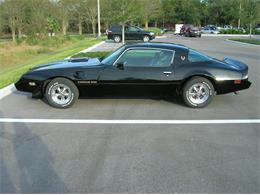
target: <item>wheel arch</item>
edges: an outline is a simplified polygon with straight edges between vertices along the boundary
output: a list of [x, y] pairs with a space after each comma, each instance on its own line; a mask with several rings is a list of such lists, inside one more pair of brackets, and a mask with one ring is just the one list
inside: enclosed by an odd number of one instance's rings
[[180, 90], [182, 90], [185, 84], [191, 79], [195, 77], [202, 77], [207, 79], [211, 82], [213, 86], [215, 91], [218, 92], [217, 84], [216, 81], [213, 76], [206, 74], [201, 74], [197, 73], [199, 74], [195, 74], [187, 76], [181, 83], [179, 87]]
[[72, 79], [68, 77], [64, 76], [55, 76], [51, 77], [43, 81], [42, 87], [41, 90], [42, 94], [44, 94], [46, 90], [47, 86], [52, 80], [57, 78], [61, 78], [69, 80], [73, 83], [74, 83], [78, 90], [79, 90], [79, 88], [75, 81]]

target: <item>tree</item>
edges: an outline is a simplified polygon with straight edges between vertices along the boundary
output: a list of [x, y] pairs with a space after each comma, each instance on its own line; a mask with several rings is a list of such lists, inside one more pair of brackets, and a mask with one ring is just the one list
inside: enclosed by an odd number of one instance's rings
[[49, 31], [50, 36], [52, 36], [55, 34], [53, 33], [59, 31], [60, 27], [58, 22], [55, 18], [50, 16], [50, 17], [47, 18], [47, 26], [46, 26], [48, 33]]
[[152, 20], [154, 19], [157, 20], [157, 18], [161, 12], [161, 1], [159, 0], [140, 0], [141, 11], [140, 13], [141, 17], [145, 24], [145, 28], [148, 28], [148, 23]]
[[252, 25], [253, 25], [257, 22], [255, 21], [260, 21], [259, 17], [260, 17], [259, 13], [260, 11], [260, 2], [255, 0], [244, 0], [244, 2], [242, 4], [243, 8], [242, 13], [243, 11], [243, 21], [247, 24], [249, 24], [250, 34], [251, 36], [252, 32]]
[[87, 14], [86, 14], [88, 10], [87, 11], [89, 4], [88, 6], [88, 1], [86, 0], [74, 0], [74, 4], [72, 6], [73, 15], [76, 21], [77, 21], [78, 31], [79, 35], [82, 35], [83, 28], [83, 24], [87, 19]]
[[140, 6], [140, 1], [134, 0], [110, 0], [109, 8], [110, 12], [111, 13], [107, 14], [111, 16], [111, 20], [116, 23], [120, 23], [122, 26], [122, 41], [124, 44], [125, 40], [125, 25], [126, 23], [136, 19], [139, 12]]
[[48, 26], [50, 21], [47, 21], [51, 18], [56, 21], [56, 15], [57, 9], [56, 4], [52, 3], [48, 0], [27, 0], [26, 9], [26, 25], [24, 25], [24, 28], [26, 28], [26, 32], [31, 36], [40, 35], [44, 35], [48, 30]]
[[97, 0], [87, 0], [86, 3], [87, 7], [86, 8], [86, 14], [87, 18], [86, 19], [91, 22], [92, 28], [92, 32], [94, 37], [96, 36], [96, 32], [97, 16]]
[[2, 7], [1, 14], [2, 21], [4, 21], [6, 25], [10, 28], [13, 42], [17, 41], [16, 40], [16, 30], [18, 29], [19, 38], [23, 37], [22, 36], [22, 28], [24, 24], [24, 3], [23, 1], [15, 0], [7, 0], [3, 2], [1, 6]]
[[175, 1], [169, 0], [162, 0], [162, 15], [163, 19], [165, 22], [176, 23], [175, 16], [175, 5], [176, 5]]
[[69, 25], [69, 19], [71, 15], [72, 8], [74, 3], [73, 4], [73, 0], [62, 0], [58, 1], [58, 6], [59, 18], [61, 22], [62, 34], [65, 35], [67, 34], [67, 30]]

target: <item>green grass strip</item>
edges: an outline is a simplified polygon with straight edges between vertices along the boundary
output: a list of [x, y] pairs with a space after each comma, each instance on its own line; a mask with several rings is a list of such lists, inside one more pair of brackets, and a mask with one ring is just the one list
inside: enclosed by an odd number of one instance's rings
[[52, 61], [61, 60], [78, 52], [102, 41], [101, 39], [97, 39], [91, 38], [93, 39], [85, 39], [76, 41], [76, 42], [62, 48], [56, 50], [56, 51], [48, 53], [38, 55], [34, 58], [25, 62], [24, 62], [17, 66], [13, 69], [0, 73], [0, 89], [8, 85], [17, 81], [20, 77], [20, 76], [26, 72], [32, 67], [36, 65], [41, 64], [48, 63]]

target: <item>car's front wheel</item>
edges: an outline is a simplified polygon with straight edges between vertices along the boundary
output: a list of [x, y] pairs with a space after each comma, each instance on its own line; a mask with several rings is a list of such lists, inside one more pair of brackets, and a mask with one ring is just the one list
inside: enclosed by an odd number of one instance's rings
[[150, 41], [150, 37], [146, 35], [143, 37], [143, 41], [145, 42], [149, 42]]
[[121, 42], [121, 37], [119, 35], [115, 35], [114, 37], [114, 41], [117, 43]]
[[215, 95], [215, 92], [213, 84], [207, 79], [203, 77], [194, 77], [187, 81], [187, 82], [184, 86], [182, 92], [183, 99], [187, 106], [194, 108], [201, 108], [205, 107], [211, 102]]
[[79, 93], [78, 89], [73, 82], [67, 79], [63, 78], [56, 78], [52, 80], [51, 81], [47, 86], [45, 92], [45, 97], [49, 105], [50, 105], [57, 108], [67, 108], [73, 105], [78, 98], [79, 94]]

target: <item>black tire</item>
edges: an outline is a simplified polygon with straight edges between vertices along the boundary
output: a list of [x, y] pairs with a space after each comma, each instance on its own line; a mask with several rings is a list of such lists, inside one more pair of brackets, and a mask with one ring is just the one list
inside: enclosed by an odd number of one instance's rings
[[118, 43], [121, 42], [121, 36], [117, 35], [115, 35], [114, 38], [114, 42]]
[[[215, 95], [215, 92], [213, 84], [207, 79], [203, 77], [196, 76], [187, 81], [184, 86], [182, 92], [182, 96], [184, 101], [187, 106], [194, 108], [201, 108], [205, 107], [211, 102]], [[199, 92], [196, 91], [199, 90]], [[196, 89], [198, 90], [193, 90]], [[193, 94], [195, 95], [190, 95]]]
[[[71, 81], [67, 79], [63, 78], [56, 78], [52, 80], [48, 84], [45, 91], [45, 96], [44, 96], [50, 106], [57, 108], [68, 108], [73, 105], [78, 98], [79, 97], [79, 93], [78, 89], [75, 84]], [[62, 89], [63, 86], [63, 90], [67, 90], [62, 92], [56, 92], [60, 90], [57, 88]], [[65, 94], [69, 94], [67, 98]], [[62, 100], [64, 100], [63, 104], [62, 101]]]
[[149, 42], [150, 41], [150, 37], [148, 35], [144, 35], [143, 38], [143, 42]]

